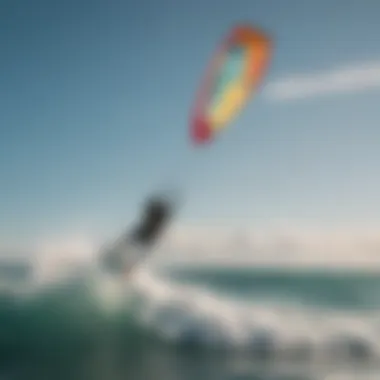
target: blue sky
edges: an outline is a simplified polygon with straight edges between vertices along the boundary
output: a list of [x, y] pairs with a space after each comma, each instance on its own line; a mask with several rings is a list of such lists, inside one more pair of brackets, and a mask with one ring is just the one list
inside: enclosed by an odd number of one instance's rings
[[[283, 79], [299, 80], [298, 73], [313, 76], [349, 65], [353, 66], [368, 62], [380, 62], [379, 21], [380, 4], [377, 0], [350, 1], [333, 5], [331, 1], [286, 0], [241, 1], [211, 0], [207, 2], [170, 0], [132, 2], [111, 0], [13, 1], [1, 0], [0, 5], [0, 42], [1, 50], [0, 91], [1, 102], [0, 123], [0, 237], [5, 244], [28, 243], [38, 236], [66, 233], [76, 229], [109, 235], [119, 230], [134, 217], [144, 197], [157, 189], [174, 184], [183, 187], [186, 204], [179, 215], [182, 222], [264, 223], [274, 219], [293, 219], [323, 225], [345, 223], [378, 223], [380, 219], [379, 143], [380, 139], [379, 114], [380, 86], [357, 86], [351, 91], [322, 91], [321, 96], [306, 96], [295, 99], [274, 99], [269, 90]], [[209, 148], [197, 150], [190, 147], [187, 133], [189, 112], [204, 68], [214, 48], [230, 27], [241, 20], [260, 25], [273, 36], [275, 44], [273, 60], [263, 89], [226, 133]]]

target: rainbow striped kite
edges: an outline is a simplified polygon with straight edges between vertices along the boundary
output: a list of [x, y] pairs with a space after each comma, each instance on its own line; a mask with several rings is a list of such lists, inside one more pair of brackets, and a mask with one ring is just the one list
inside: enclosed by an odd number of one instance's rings
[[190, 129], [191, 138], [197, 144], [211, 141], [217, 133], [224, 129], [238, 114], [248, 101], [252, 92], [256, 90], [262, 79], [269, 63], [271, 50], [271, 40], [267, 35], [257, 29], [243, 25], [233, 28], [213, 58], [200, 87], [199, 93], [196, 99], [194, 111], [191, 116]]

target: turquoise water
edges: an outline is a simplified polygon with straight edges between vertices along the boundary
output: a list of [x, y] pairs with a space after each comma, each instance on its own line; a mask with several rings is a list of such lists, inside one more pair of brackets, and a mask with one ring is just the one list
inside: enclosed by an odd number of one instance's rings
[[191, 270], [183, 268], [170, 273], [173, 278], [180, 282], [201, 284], [216, 291], [236, 297], [241, 297], [245, 299], [265, 300], [269, 298], [277, 300], [281, 299], [288, 303], [292, 300], [297, 304], [335, 309], [361, 309], [372, 310], [380, 307], [380, 274], [356, 271], [308, 270], [303, 271], [299, 270], [264, 269], [256, 270], [244, 268], [233, 270], [224, 268], [216, 269], [199, 268]]
[[377, 369], [379, 341], [380, 275], [361, 273], [336, 273], [239, 269], [194, 269], [151, 272], [142, 270], [135, 275], [128, 286], [98, 278], [82, 277], [40, 287], [27, 296], [3, 294], [0, 305], [0, 373], [4, 378], [21, 379], [207, 379], [325, 379], [328, 374], [345, 373], [359, 379], [379, 373]]

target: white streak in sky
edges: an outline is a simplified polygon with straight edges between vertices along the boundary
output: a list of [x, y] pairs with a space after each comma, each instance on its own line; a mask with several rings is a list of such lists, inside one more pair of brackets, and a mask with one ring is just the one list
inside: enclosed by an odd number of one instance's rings
[[380, 61], [376, 61], [350, 65], [346, 65], [335, 68], [331, 70], [306, 74], [296, 74], [270, 83], [264, 90], [264, 96], [271, 101], [286, 101], [331, 95], [363, 92], [375, 88], [380, 88]]

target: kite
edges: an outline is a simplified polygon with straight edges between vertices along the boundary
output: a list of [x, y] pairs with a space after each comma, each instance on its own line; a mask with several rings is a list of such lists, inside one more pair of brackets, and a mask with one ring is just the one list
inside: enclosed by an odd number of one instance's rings
[[271, 40], [264, 32], [246, 25], [242, 25], [233, 28], [214, 56], [202, 82], [200, 88], [190, 120], [190, 133], [192, 141], [196, 144], [201, 144], [212, 141], [215, 136], [229, 125], [244, 107], [252, 94], [258, 87], [263, 78], [270, 60], [271, 50]]

